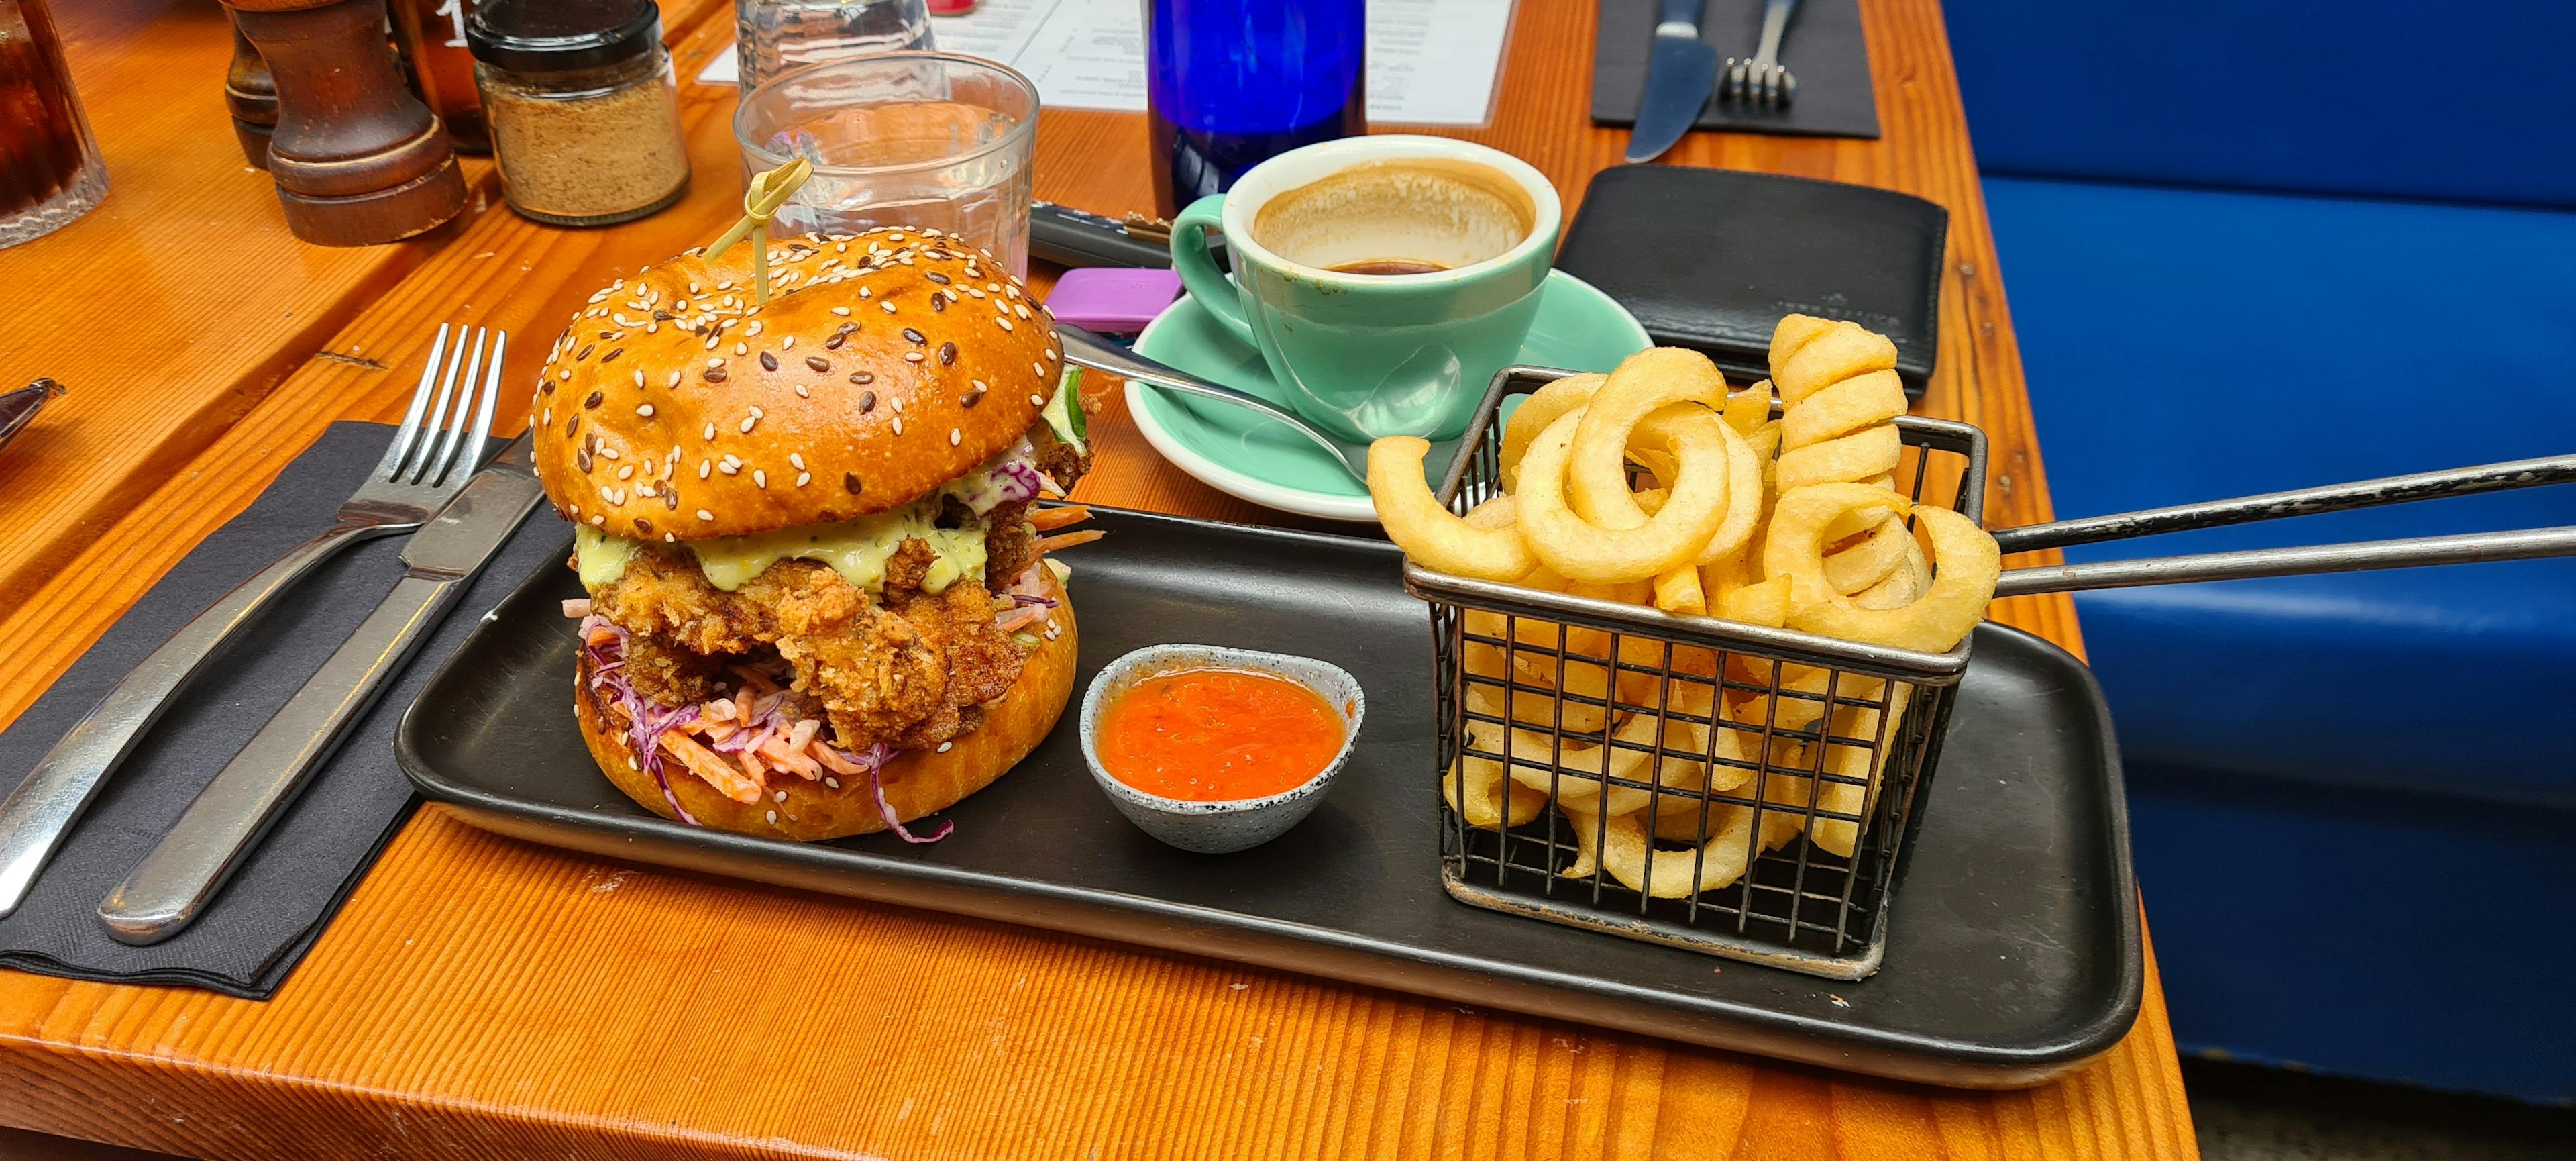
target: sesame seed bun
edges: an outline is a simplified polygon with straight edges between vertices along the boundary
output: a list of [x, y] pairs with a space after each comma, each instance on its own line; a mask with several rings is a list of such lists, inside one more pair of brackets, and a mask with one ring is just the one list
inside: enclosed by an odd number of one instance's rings
[[[1061, 604], [1051, 615], [1060, 632], [1036, 646], [1015, 683], [1000, 698], [985, 704], [983, 724], [939, 749], [902, 750], [885, 768], [883, 786], [888, 803], [905, 824], [945, 809], [995, 781], [1028, 755], [1050, 733], [1068, 702], [1076, 674], [1077, 634], [1070, 604]], [[884, 819], [862, 778], [842, 778], [838, 787], [773, 771], [766, 793], [755, 803], [730, 800], [675, 759], [666, 759], [665, 774], [673, 794], [700, 826], [756, 836], [812, 841], [886, 830]], [[659, 786], [636, 759], [622, 715], [605, 708], [592, 691], [593, 666], [586, 651], [575, 675], [576, 722], [595, 761], [616, 787], [654, 813], [677, 821]], [[1065, 592], [1050, 576], [1049, 594], [1063, 603]]]
[[1060, 379], [1061, 355], [1050, 317], [990, 255], [937, 232], [888, 227], [850, 236], [811, 235], [771, 243], [769, 305], [755, 309], [751, 247], [741, 244], [712, 261], [697, 250], [613, 284], [592, 297], [549, 353], [534, 404], [536, 473], [560, 515], [622, 537], [683, 541], [844, 520], [908, 504], [1005, 450], [1033, 426]]

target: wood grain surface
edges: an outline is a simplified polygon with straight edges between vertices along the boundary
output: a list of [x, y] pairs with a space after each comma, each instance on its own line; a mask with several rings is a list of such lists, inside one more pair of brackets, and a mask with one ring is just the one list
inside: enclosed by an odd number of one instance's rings
[[[486, 836], [433, 809], [409, 823], [283, 992], [271, 1002], [0, 973], [0, 1123], [194, 1156], [653, 1157], [1659, 1157], [1871, 1158], [2192, 1157], [2196, 1152], [2152, 962], [2145, 1012], [2120, 1047], [2065, 1080], [2017, 1093], [1956, 1092], [1871, 1080], [1286, 975], [924, 913], [600, 862]], [[287, 371], [224, 417], [194, 420], [195, 450], [100, 478], [125, 498], [62, 530], [0, 629], [0, 719], [13, 717], [188, 547], [246, 504], [330, 419], [396, 416], [436, 321], [508, 326], [534, 351], [597, 285], [712, 234], [736, 202], [725, 93], [692, 88], [683, 103], [700, 182], [683, 205], [639, 223], [590, 233], [543, 228], [500, 211], [460, 225], [405, 277], [344, 291], [345, 320], [309, 351], [271, 334]], [[1923, 410], [1985, 424], [1996, 450], [1990, 507], [1996, 524], [2046, 519], [2049, 504], [1939, 15], [1931, 0], [1863, 0], [1885, 140], [1859, 143], [1693, 133], [1667, 160], [1867, 182], [1929, 196], [1953, 211], [1940, 366]], [[1565, 0], [1521, 0], [1493, 126], [1455, 133], [1529, 158], [1573, 201], [1590, 174], [1615, 162], [1625, 135], [1584, 121], [1592, 8]], [[1050, 112], [1040, 130], [1039, 196], [1110, 213], [1149, 205], [1140, 117]], [[1084, 499], [1236, 520], [1283, 522], [1192, 481], [1156, 458], [1098, 388], [1100, 458]], [[1997, 615], [2074, 647], [2072, 606], [2063, 596], [2010, 601]], [[678, 52], [684, 78], [726, 39], [708, 24]], [[0, 518], [22, 510], [24, 481], [0, 474]], [[59, 335], [13, 338], [49, 355], [68, 347]], [[216, 101], [208, 100], [215, 146], [232, 147]], [[104, 423], [147, 410], [131, 395]], [[155, 293], [197, 302], [176, 280]]]

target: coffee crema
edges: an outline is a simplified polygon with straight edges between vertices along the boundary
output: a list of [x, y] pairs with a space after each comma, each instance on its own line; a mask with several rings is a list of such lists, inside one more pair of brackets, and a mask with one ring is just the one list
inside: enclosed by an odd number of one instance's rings
[[1454, 270], [1497, 259], [1529, 238], [1538, 214], [1530, 193], [1506, 173], [1484, 164], [1443, 157], [1403, 157], [1365, 161], [1270, 197], [1254, 214], [1252, 234], [1262, 247], [1295, 264], [1339, 273], [1382, 276]]
[[1406, 259], [1367, 259], [1327, 267], [1331, 271], [1337, 273], [1378, 276], [1397, 276], [1439, 272], [1447, 270], [1447, 266], [1438, 263]]

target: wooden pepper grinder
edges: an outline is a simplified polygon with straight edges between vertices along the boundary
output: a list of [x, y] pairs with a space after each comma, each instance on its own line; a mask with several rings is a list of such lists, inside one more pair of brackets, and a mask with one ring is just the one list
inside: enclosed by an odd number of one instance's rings
[[277, 120], [266, 156], [289, 226], [303, 240], [324, 245], [369, 245], [405, 239], [446, 222], [462, 211], [467, 194], [447, 133], [436, 117], [407, 89], [387, 38], [385, 0], [222, 0], [269, 69], [278, 101]]
[[260, 169], [267, 169], [269, 144], [278, 120], [278, 102], [275, 88], [267, 67], [257, 50], [243, 34], [235, 20], [233, 28], [234, 53], [225, 81], [225, 96], [240, 145], [249, 164]]

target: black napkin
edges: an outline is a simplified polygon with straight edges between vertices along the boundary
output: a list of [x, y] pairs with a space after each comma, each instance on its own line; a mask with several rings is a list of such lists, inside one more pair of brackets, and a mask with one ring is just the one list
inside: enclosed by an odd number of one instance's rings
[[[567, 533], [551, 515], [530, 519], [478, 578], [418, 654], [199, 919], [177, 936], [147, 948], [111, 940], [95, 914], [98, 903], [142, 858], [199, 791], [365, 618], [401, 576], [402, 535], [360, 544], [309, 576], [172, 705], [98, 794], [19, 912], [0, 922], [0, 966], [82, 980], [195, 986], [255, 1000], [274, 995], [413, 806], [411, 789], [395, 762], [392, 739], [399, 716], [479, 619], [533, 570], [562, 554]], [[295, 460], [266, 492], [187, 555], [5, 732], [0, 732], [0, 797], [15, 787], [45, 752], [127, 672], [196, 612], [323, 527], [383, 453], [392, 429], [375, 424], [337, 423]]]
[[[1696, 122], [1697, 128], [1781, 134], [1875, 138], [1880, 136], [1867, 50], [1856, 0], [1803, 0], [1789, 19], [1781, 43], [1778, 62], [1789, 70], [1798, 84], [1795, 101], [1775, 111], [1741, 101], [1711, 101]], [[1590, 119], [1600, 124], [1631, 125], [1642, 94], [1659, 6], [1656, 0], [1600, 0]], [[1707, 0], [1700, 24], [1703, 40], [1717, 49], [1721, 83], [1727, 58], [1751, 59], [1758, 48], [1764, 0]]]

